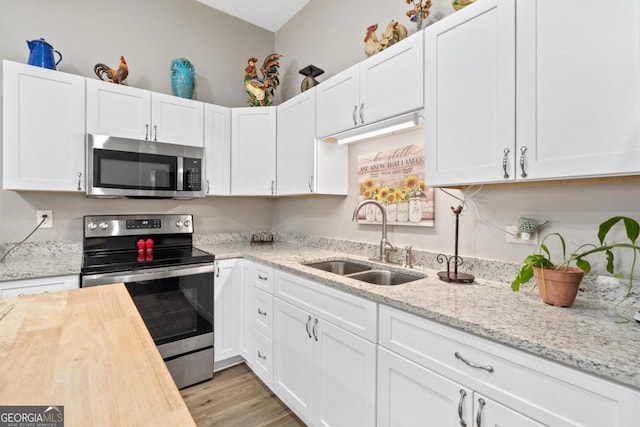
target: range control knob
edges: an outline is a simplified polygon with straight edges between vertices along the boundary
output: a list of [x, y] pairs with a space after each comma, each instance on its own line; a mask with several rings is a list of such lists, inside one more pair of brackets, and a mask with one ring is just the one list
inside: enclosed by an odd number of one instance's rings
[[99, 224], [99, 228], [102, 230], [105, 230], [109, 228], [109, 224], [106, 222], [102, 222]]
[[184, 223], [183, 223], [185, 227], [190, 227], [191, 223], [189, 220], [185, 220]]
[[97, 224], [95, 222], [91, 222], [87, 224], [87, 229], [91, 231], [95, 230], [97, 228]]
[[181, 228], [183, 226], [183, 222], [179, 220], [177, 222], [176, 220], [176, 224], [175, 222], [176, 227]]

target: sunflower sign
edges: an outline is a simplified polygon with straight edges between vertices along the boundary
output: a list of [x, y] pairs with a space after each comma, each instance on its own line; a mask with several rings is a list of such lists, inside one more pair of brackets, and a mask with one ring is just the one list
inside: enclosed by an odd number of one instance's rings
[[[386, 211], [388, 225], [423, 226], [434, 226], [434, 207], [433, 190], [425, 185], [424, 168], [424, 146], [410, 144], [387, 151], [381, 151], [358, 156], [358, 178], [359, 192], [358, 203], [367, 199], [372, 199], [380, 202]], [[379, 223], [382, 219], [382, 215], [379, 209], [373, 204], [368, 204], [358, 213], [358, 221], [365, 223]]]

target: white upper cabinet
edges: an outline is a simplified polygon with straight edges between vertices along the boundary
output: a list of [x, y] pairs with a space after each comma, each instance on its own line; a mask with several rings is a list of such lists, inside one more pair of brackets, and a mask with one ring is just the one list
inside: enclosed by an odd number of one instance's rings
[[231, 189], [231, 110], [230, 108], [209, 104], [204, 104], [204, 136], [206, 156], [206, 195], [230, 195]]
[[[640, 169], [640, 35], [640, 1], [613, 0], [606, 3], [606, 19], [603, 19], [601, 4], [594, 0], [538, 1], [517, 2], [517, 101], [516, 156], [525, 150], [524, 169], [528, 179], [594, 176], [638, 173]], [[522, 179], [522, 171], [518, 165], [516, 179]]]
[[[425, 31], [425, 158], [427, 184], [431, 186], [496, 181], [514, 178], [513, 154], [515, 149], [515, 4], [513, 0], [484, 0], [475, 3], [429, 26]], [[503, 170], [503, 155], [506, 148], [507, 152]]]
[[360, 63], [328, 79], [317, 86], [317, 125], [316, 136], [323, 138], [350, 129], [423, 108], [423, 34], [419, 32], [380, 52]]
[[203, 134], [204, 104], [197, 101], [106, 82], [94, 79], [87, 79], [87, 132], [118, 137], [140, 139], [201, 147], [204, 143]]
[[276, 188], [276, 107], [245, 107], [232, 109], [232, 140], [231, 191], [232, 195], [274, 195]]
[[425, 80], [426, 174], [429, 185], [436, 186], [635, 174], [640, 170], [640, 128], [637, 124], [640, 114], [640, 2], [617, 0], [608, 4], [607, 19], [603, 19], [596, 0], [570, 0], [563, 2], [541, 0], [517, 2], [513, 0], [486, 0], [472, 4], [425, 29]]
[[315, 139], [316, 113], [316, 86], [278, 106], [277, 121], [277, 195], [319, 194], [348, 194], [348, 147]]
[[10, 190], [83, 191], [84, 187], [85, 95], [85, 78], [40, 67], [6, 61], [2, 62], [4, 67], [3, 90], [3, 189]]

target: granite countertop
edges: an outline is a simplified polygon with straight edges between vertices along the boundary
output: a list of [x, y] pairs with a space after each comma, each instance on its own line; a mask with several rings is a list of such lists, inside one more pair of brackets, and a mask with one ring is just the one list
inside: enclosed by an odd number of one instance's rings
[[[475, 335], [546, 358], [640, 390], [640, 326], [636, 322], [620, 323], [612, 302], [602, 303], [597, 300], [579, 296], [571, 308], [554, 307], [543, 303], [535, 291], [530, 295], [524, 292], [514, 293], [506, 282], [482, 279], [481, 270], [474, 272], [477, 278], [474, 284], [466, 285], [445, 283], [437, 278], [436, 270], [418, 267], [412, 269], [413, 273], [425, 274], [425, 278], [409, 283], [392, 286], [375, 285], [305, 266], [303, 262], [325, 261], [340, 258], [367, 261], [367, 256], [351, 255], [362, 251], [345, 251], [330, 245], [325, 249], [294, 243], [277, 243], [273, 245], [250, 245], [247, 241], [196, 239], [195, 246], [215, 255], [217, 260], [241, 257], [268, 265], [335, 288], [430, 319]], [[80, 273], [81, 254], [79, 250], [48, 257], [25, 257], [0, 263], [0, 281], [24, 278]], [[628, 305], [623, 313], [629, 317], [633, 314], [634, 306]], [[399, 267], [385, 265], [385, 268], [403, 270]]]

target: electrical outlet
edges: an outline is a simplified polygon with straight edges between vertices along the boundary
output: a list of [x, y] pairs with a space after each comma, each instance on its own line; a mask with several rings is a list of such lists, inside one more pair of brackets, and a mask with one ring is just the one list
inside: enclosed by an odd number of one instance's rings
[[509, 243], [519, 244], [536, 245], [538, 244], [538, 232], [530, 233], [522, 233], [519, 231], [517, 226], [512, 225], [508, 225], [505, 227], [506, 235], [506, 242]]
[[40, 224], [43, 219], [43, 216], [46, 215], [47, 217], [40, 227], [41, 228], [52, 228], [53, 226], [53, 221], [52, 210], [37, 210], [37, 215], [36, 224]]

